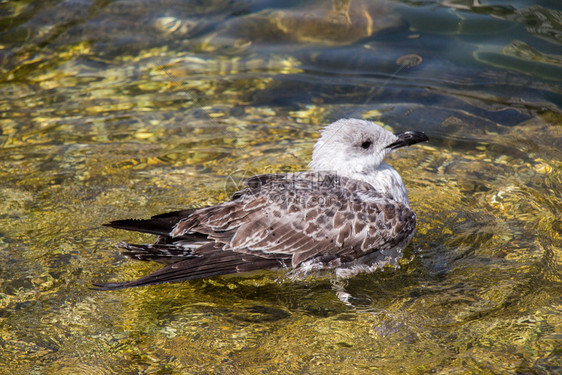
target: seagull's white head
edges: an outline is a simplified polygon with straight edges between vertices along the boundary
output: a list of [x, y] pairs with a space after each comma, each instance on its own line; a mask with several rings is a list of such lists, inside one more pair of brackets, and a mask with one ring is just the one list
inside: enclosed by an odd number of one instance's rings
[[427, 136], [420, 132], [406, 132], [395, 135], [378, 125], [370, 121], [355, 119], [341, 119], [327, 126], [321, 131], [321, 135], [314, 147], [312, 159], [308, 167], [313, 171], [333, 171], [341, 175], [368, 174], [378, 169], [386, 155], [401, 147], [428, 140]]

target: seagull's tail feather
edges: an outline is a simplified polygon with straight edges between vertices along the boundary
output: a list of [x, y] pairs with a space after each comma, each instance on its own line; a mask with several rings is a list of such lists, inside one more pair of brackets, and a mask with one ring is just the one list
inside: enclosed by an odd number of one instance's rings
[[160, 235], [164, 236], [168, 236], [176, 224], [182, 219], [187, 217], [193, 213], [196, 209], [184, 210], [171, 212], [154, 216], [149, 219], [133, 219], [117, 220], [102, 225], [114, 228]]
[[223, 275], [250, 272], [252, 271], [272, 269], [283, 267], [290, 265], [290, 259], [281, 258], [277, 259], [269, 259], [249, 254], [242, 254], [217, 250], [212, 253], [207, 253], [205, 257], [195, 257], [170, 264], [150, 274], [139, 279], [127, 282], [105, 283], [95, 283], [92, 289], [99, 290], [114, 290], [173, 282], [177, 282]]
[[121, 249], [121, 253], [128, 258], [144, 261], [155, 261], [166, 264], [174, 263], [183, 260], [198, 257], [194, 250], [210, 242], [190, 242], [182, 241], [182, 244], [172, 244], [158, 243], [145, 245], [124, 243], [123, 241], [116, 246]]

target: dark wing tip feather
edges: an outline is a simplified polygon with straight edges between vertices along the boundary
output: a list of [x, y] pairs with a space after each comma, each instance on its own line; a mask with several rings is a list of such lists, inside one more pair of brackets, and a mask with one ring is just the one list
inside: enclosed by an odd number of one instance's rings
[[145, 220], [139, 219], [127, 219], [123, 220], [118, 220], [103, 224], [103, 226], [119, 229], [142, 232], [152, 234], [168, 236], [172, 229], [172, 225], [165, 221], [149, 219]]
[[175, 211], [154, 216], [149, 219], [134, 219], [116, 220], [102, 225], [104, 226], [114, 228], [160, 235], [167, 236], [169, 235], [173, 228], [179, 221], [193, 213], [197, 209], [189, 209], [185, 210]]
[[288, 260], [282, 258], [278, 259], [268, 259], [253, 255], [235, 253], [229, 252], [218, 251], [213, 253], [208, 254], [208, 257], [193, 258], [170, 264], [147, 275], [138, 279], [126, 282], [93, 283], [93, 290], [106, 291], [174, 282], [178, 282], [231, 274], [237, 274], [262, 270], [280, 268], [283, 264], [287, 265]]

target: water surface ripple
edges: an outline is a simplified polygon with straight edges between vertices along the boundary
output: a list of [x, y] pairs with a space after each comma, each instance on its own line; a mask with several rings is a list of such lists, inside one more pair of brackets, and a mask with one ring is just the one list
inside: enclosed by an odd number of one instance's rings
[[[547, 374], [560, 372], [562, 265], [562, 54], [562, 6], [551, 0], [505, 2], [452, 0], [232, 1], [21, 0], [0, 3], [0, 368], [0, 373], [288, 374], [293, 373], [328, 374], [477, 374]], [[354, 308], [341, 303], [327, 279], [279, 283], [272, 274], [235, 278], [220, 278], [102, 293], [88, 289], [92, 282], [133, 279], [156, 269], [159, 265], [125, 260], [113, 246], [117, 241], [151, 242], [149, 235], [119, 232], [100, 225], [113, 219], [146, 217], [170, 210], [225, 201], [244, 177], [256, 173], [302, 170], [307, 165], [319, 128], [343, 116], [377, 121], [395, 131], [424, 130], [432, 142], [399, 152], [389, 161], [402, 175], [418, 218], [417, 234], [398, 267], [349, 279], [345, 287], [354, 297]]]

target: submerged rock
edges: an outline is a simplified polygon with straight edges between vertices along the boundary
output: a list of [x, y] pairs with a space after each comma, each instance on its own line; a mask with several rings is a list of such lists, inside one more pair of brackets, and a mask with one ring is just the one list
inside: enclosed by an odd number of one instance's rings
[[279, 43], [287, 42], [324, 45], [329, 46], [351, 44], [365, 38], [370, 37], [382, 30], [404, 26], [405, 22], [395, 14], [391, 13], [391, 7], [386, 1], [346, 0], [342, 1], [334, 0], [330, 2], [316, 1], [286, 9], [269, 9], [232, 19], [216, 32], [205, 36], [198, 42], [201, 49], [209, 51], [225, 48], [246, 48], [256, 43], [274, 42]]

